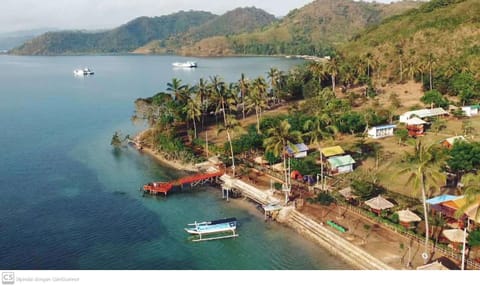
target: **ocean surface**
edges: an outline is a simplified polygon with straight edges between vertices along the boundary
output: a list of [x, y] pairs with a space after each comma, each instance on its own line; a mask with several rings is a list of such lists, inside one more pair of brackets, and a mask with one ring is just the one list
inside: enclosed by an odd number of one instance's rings
[[[201, 77], [219, 75], [227, 81], [237, 81], [243, 71], [250, 78], [263, 75], [273, 66], [285, 71], [300, 61], [290, 59], [266, 57], [218, 58], [198, 58], [198, 69], [173, 69], [170, 63], [192, 59], [172, 56], [89, 56], [67, 57], [20, 57], [4, 55], [0, 58], [0, 269], [41, 269], [70, 270], [85, 269], [206, 270], [229, 269], [239, 270], [304, 269], [349, 269], [346, 264], [288, 228], [273, 222], [264, 222], [262, 213], [251, 204], [236, 201], [224, 202], [218, 189], [203, 187], [171, 193], [167, 198], [145, 196], [138, 190], [145, 182], [169, 180], [183, 175], [130, 148], [115, 152], [109, 144], [114, 131], [134, 135], [145, 127], [131, 123], [135, 99], [149, 96], [166, 89], [166, 83], [175, 77], [193, 85]], [[196, 243], [192, 241], [183, 229], [187, 224], [196, 221], [220, 218], [234, 216], [239, 219], [238, 238]], [[83, 78], [73, 76], [73, 69], [91, 67], [96, 75]]]

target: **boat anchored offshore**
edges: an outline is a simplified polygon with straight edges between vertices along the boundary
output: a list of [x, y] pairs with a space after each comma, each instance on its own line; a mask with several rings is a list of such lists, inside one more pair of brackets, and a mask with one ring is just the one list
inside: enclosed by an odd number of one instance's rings
[[74, 70], [74, 75], [78, 76], [82, 76], [93, 75], [94, 73], [93, 71], [88, 68], [83, 68], [85, 69], [78, 69]]
[[198, 235], [198, 238], [194, 239], [195, 242], [202, 241], [213, 240], [227, 238], [237, 237], [239, 235], [235, 232], [237, 225], [237, 219], [234, 217], [222, 219], [203, 222], [197, 222], [189, 224], [190, 228], [185, 228], [185, 231], [193, 235]]
[[197, 63], [192, 61], [189, 61], [185, 62], [176, 62], [172, 63], [173, 68], [174, 67], [183, 68], [195, 68], [197, 67]]

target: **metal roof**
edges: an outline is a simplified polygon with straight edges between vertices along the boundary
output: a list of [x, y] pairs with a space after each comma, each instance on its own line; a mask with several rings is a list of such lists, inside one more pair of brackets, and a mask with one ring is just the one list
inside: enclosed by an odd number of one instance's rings
[[355, 163], [355, 161], [350, 155], [346, 155], [344, 156], [337, 156], [331, 157], [327, 159], [328, 162], [332, 168], [337, 168], [341, 166], [345, 166], [350, 165]]
[[323, 148], [321, 149], [321, 153], [326, 157], [336, 156], [337, 155], [341, 155], [345, 153], [345, 151], [341, 148], [343, 147], [337, 146], [332, 146], [334, 147], [329, 147]]

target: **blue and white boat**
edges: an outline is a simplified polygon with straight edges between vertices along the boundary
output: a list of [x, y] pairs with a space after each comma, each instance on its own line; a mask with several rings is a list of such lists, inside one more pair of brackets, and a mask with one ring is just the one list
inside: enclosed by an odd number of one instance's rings
[[[234, 216], [233, 218], [228, 218], [216, 220], [201, 222], [197, 222], [189, 224], [190, 228], [185, 228], [185, 231], [193, 235], [197, 235], [200, 237], [192, 241], [200, 241], [220, 239], [227, 238], [235, 237], [239, 236], [236, 234], [237, 220]], [[201, 237], [203, 236], [214, 235], [218, 234], [220, 236]]]

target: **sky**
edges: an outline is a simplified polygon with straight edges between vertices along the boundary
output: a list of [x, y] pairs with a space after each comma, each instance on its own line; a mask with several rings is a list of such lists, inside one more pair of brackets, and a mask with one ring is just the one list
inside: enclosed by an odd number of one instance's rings
[[[0, 32], [8, 32], [44, 28], [75, 29], [102, 29], [116, 27], [140, 16], [158, 16], [170, 14], [182, 10], [198, 10], [209, 11], [215, 14], [220, 14], [238, 7], [249, 7], [254, 6], [262, 9], [278, 17], [286, 15], [290, 10], [301, 7], [313, 1], [311, 0], [225, 0], [219, 1], [193, 0], [68, 0], [0, 0]], [[377, 2], [389, 3], [393, 0], [377, 0]]]

